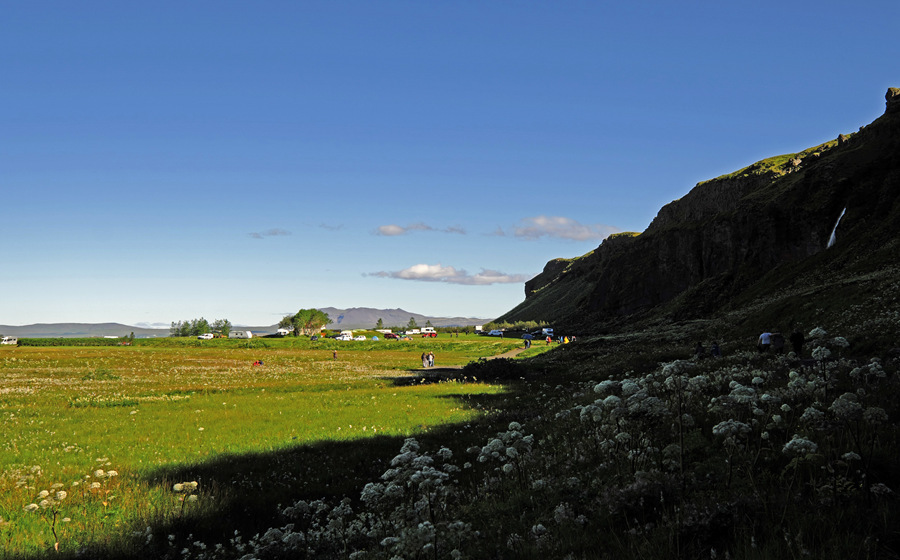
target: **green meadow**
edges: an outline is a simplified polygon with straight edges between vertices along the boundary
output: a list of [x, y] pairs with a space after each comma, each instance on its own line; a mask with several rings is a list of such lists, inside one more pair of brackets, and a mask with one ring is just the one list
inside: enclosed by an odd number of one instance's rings
[[[247, 495], [258, 495], [260, 509], [302, 493], [337, 494], [344, 490], [344, 470], [355, 468], [352, 456], [343, 464], [329, 464], [322, 450], [337, 443], [358, 453], [360, 462], [388, 442], [394, 451], [396, 438], [424, 433], [441, 426], [466, 423], [485, 413], [484, 407], [475, 403], [503, 392], [502, 386], [471, 379], [426, 382], [421, 371], [421, 352], [434, 351], [438, 367], [458, 366], [522, 346], [519, 340], [463, 336], [411, 341], [311, 342], [303, 338], [199, 341], [191, 339], [136, 340], [132, 346], [25, 346], [0, 348], [0, 425], [4, 437], [0, 450], [0, 558], [40, 555], [56, 549], [65, 554], [93, 548], [115, 550], [146, 528], [185, 526], [233, 506], [240, 495], [243, 511], [251, 511]], [[544, 350], [536, 345], [528, 355]]]

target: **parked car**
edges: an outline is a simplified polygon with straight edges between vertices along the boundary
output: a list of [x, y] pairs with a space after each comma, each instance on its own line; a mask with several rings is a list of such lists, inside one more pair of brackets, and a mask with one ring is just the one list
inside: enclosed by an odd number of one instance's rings
[[390, 339], [399, 340], [401, 336], [395, 333], [384, 333], [384, 337], [387, 339]]
[[343, 341], [353, 341], [353, 336], [343, 334], [336, 337], [336, 340]]
[[488, 336], [503, 336], [503, 331], [501, 330], [491, 330], [488, 334]]
[[355, 337], [352, 339], [355, 341], [364, 341], [367, 339], [365, 335], [359, 335]]
[[214, 338], [214, 334], [212, 333], [205, 333], [197, 336], [198, 339], [205, 340], [210, 340]]

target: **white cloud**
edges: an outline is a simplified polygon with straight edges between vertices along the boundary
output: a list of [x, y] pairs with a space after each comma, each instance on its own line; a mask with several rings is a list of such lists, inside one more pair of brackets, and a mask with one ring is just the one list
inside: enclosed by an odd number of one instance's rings
[[263, 232], [254, 232], [247, 234], [251, 237], [255, 239], [262, 239], [266, 237], [281, 236], [290, 236], [292, 232], [279, 228], [274, 228]]
[[445, 233], [449, 233], [466, 234], [465, 230], [459, 226], [453, 226], [442, 229], [438, 229], [421, 222], [417, 222], [404, 226], [393, 224], [379, 226], [375, 231], [375, 235], [388, 236], [400, 236], [415, 231], [439, 231]]
[[440, 282], [467, 285], [485, 285], [509, 283], [523, 283], [534, 275], [514, 274], [507, 274], [499, 271], [484, 269], [479, 273], [471, 276], [467, 271], [449, 266], [422, 264], [418, 264], [399, 271], [383, 271], [366, 274], [370, 276], [428, 282]]
[[390, 236], [394, 236], [403, 235], [407, 233], [407, 229], [397, 225], [392, 224], [390, 225], [379, 226], [376, 231], [376, 235]]
[[601, 224], [582, 224], [573, 219], [559, 216], [541, 216], [523, 218], [519, 225], [513, 227], [513, 236], [528, 239], [537, 239], [541, 237], [549, 237], [574, 240], [576, 241], [601, 240], [613, 233], [618, 233], [618, 229], [612, 226]]

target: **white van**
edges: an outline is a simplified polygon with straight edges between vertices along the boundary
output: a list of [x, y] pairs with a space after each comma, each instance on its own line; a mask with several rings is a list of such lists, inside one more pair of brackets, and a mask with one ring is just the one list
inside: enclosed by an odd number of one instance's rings
[[252, 339], [252, 331], [229, 331], [229, 338], [244, 339]]
[[5, 336], [0, 339], [0, 344], [7, 345], [17, 345], [17, 338], [13, 337]]

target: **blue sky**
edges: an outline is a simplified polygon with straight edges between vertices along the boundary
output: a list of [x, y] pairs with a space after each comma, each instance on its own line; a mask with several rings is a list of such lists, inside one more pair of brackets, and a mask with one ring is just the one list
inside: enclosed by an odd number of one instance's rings
[[900, 1], [862, 2], [306, 2], [13, 2], [4, 4], [0, 32], [0, 324], [113, 321], [140, 326], [200, 317], [229, 319], [236, 324], [267, 325], [302, 307], [391, 307], [434, 316], [496, 317], [524, 300], [523, 284], [553, 258], [579, 256], [595, 248], [610, 231], [643, 231], [662, 205], [681, 197], [697, 183], [770, 156], [802, 150], [869, 123], [883, 112], [885, 90], [900, 85]]

